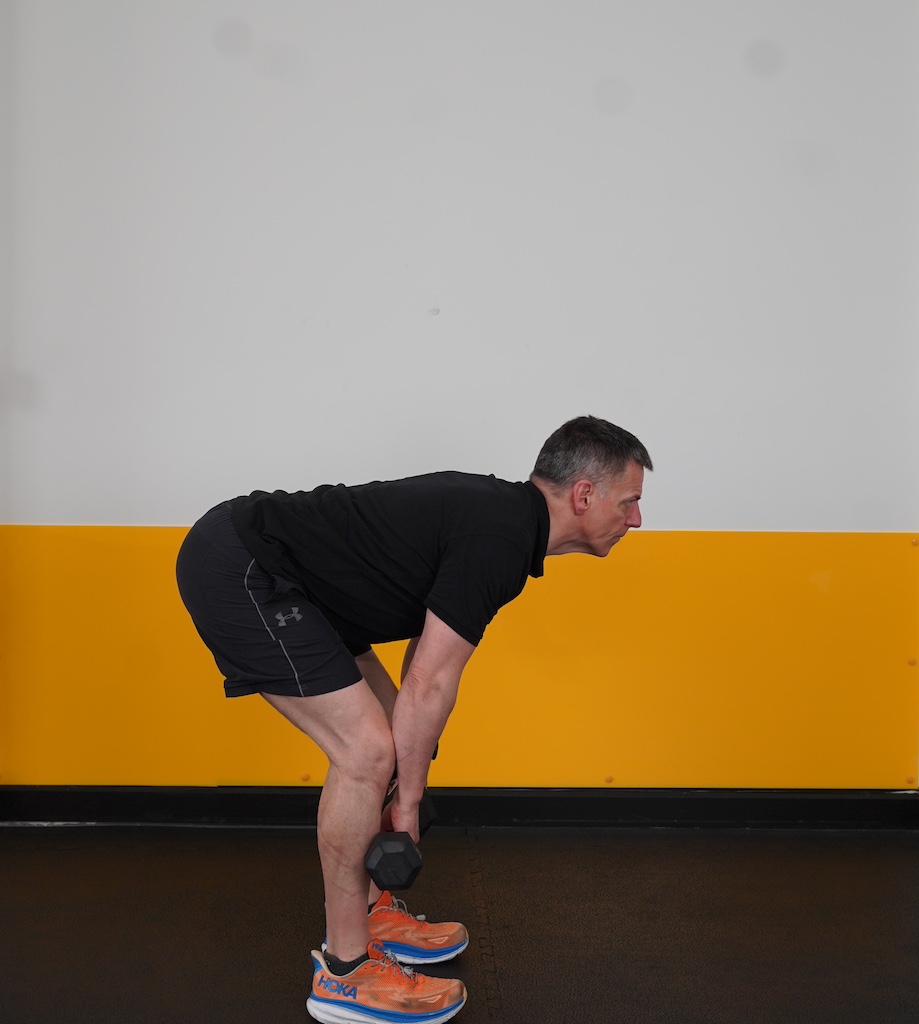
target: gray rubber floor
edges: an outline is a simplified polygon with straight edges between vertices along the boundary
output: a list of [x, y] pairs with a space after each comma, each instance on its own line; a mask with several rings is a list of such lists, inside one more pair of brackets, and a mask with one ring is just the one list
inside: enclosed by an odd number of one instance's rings
[[[460, 919], [470, 928], [470, 946], [460, 959], [430, 971], [463, 978], [470, 993], [457, 1024], [678, 1024], [916, 1024], [919, 1009], [919, 834], [903, 832], [813, 832], [658, 830], [434, 830], [424, 839], [425, 869], [408, 897], [410, 908], [433, 919]], [[0, 1023], [5, 1024], [268, 1024], [306, 1024], [311, 950], [323, 931], [320, 880], [313, 830], [0, 827]]]

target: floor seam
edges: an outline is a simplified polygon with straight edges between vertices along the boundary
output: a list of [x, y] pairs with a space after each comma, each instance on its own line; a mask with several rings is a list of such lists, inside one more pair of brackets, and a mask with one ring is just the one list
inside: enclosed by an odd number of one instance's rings
[[488, 1019], [493, 1024], [504, 1024], [504, 1015], [497, 969], [494, 942], [491, 928], [489, 907], [482, 866], [482, 858], [477, 829], [469, 829], [466, 834], [467, 850], [469, 860], [471, 884], [476, 916], [475, 926], [478, 937], [478, 952], [482, 968], [484, 984], [484, 1002], [487, 1009]]

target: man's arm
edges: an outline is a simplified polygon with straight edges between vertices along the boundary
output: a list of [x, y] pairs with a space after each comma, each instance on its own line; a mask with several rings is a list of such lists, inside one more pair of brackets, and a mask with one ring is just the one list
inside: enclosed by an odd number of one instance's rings
[[407, 831], [418, 841], [418, 804], [423, 794], [433, 751], [455, 703], [460, 679], [466, 664], [475, 648], [428, 609], [422, 636], [409, 644], [404, 663], [402, 685], [395, 703], [392, 720], [399, 783], [392, 806], [393, 829], [397, 831]]
[[405, 651], [401, 671], [401, 681], [404, 681], [411, 665], [412, 660], [419, 641], [421, 637], [414, 637], [409, 642]]

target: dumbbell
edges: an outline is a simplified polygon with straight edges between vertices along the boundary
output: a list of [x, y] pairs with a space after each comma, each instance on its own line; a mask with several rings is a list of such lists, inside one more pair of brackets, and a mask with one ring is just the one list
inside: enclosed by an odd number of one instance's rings
[[[373, 882], [382, 890], [403, 890], [411, 887], [422, 868], [422, 856], [408, 832], [380, 832], [369, 846], [365, 859], [365, 867]], [[423, 836], [436, 818], [436, 811], [433, 802], [426, 790], [419, 805], [419, 831]]]

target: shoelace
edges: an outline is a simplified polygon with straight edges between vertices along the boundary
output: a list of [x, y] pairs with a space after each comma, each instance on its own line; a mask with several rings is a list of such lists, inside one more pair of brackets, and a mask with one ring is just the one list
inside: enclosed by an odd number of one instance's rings
[[385, 908], [385, 911], [403, 914], [413, 919], [424, 922], [426, 919], [426, 915], [414, 915], [409, 912], [405, 901], [392, 896], [392, 903], [389, 907]]
[[388, 969], [392, 969], [394, 973], [399, 972], [413, 985], [417, 985], [417, 978], [414, 971], [411, 967], [401, 964], [391, 952], [384, 952], [382, 959], [372, 961], [374, 965], [385, 971]]

